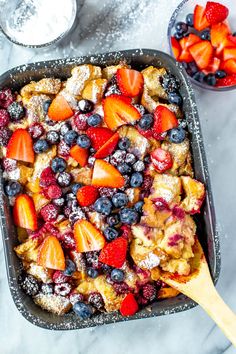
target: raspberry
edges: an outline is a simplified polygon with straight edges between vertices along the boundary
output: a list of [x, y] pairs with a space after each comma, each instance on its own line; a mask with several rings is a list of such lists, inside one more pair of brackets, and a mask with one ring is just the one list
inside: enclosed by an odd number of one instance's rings
[[36, 139], [40, 137], [44, 134], [44, 129], [42, 125], [38, 123], [35, 123], [31, 125], [28, 130], [30, 134], [33, 139]]
[[125, 294], [129, 293], [130, 289], [128, 285], [124, 282], [120, 282], [122, 283], [114, 283], [113, 286], [118, 296], [119, 295]]
[[9, 129], [5, 127], [0, 130], [0, 145], [2, 145], [6, 147], [9, 141], [12, 134], [12, 131]]
[[61, 284], [56, 284], [54, 288], [55, 293], [58, 295], [65, 296], [69, 294], [71, 290], [71, 285], [68, 283], [59, 283]]
[[165, 199], [161, 198], [154, 198], [153, 201], [155, 204], [155, 206], [156, 210], [161, 211], [165, 210], [169, 210], [169, 208], [168, 204]]
[[156, 288], [154, 284], [146, 283], [148, 284], [145, 284], [141, 290], [143, 298], [149, 301], [150, 301], [150, 302], [155, 300], [157, 296], [157, 292]]
[[126, 156], [126, 152], [123, 150], [118, 150], [112, 155], [111, 155], [110, 159], [110, 163], [115, 166], [119, 165], [120, 164], [124, 163]]
[[74, 128], [78, 131], [83, 130], [89, 129], [88, 128], [87, 119], [89, 115], [87, 114], [82, 114], [77, 111], [74, 116], [73, 121]]
[[120, 229], [122, 233], [121, 236], [122, 237], [128, 240], [129, 240], [129, 238], [131, 235], [131, 230], [130, 226], [126, 225], [122, 225]]
[[69, 300], [73, 306], [76, 302], [83, 302], [84, 298], [82, 294], [75, 291], [72, 291], [69, 296]]
[[172, 210], [173, 216], [174, 216], [179, 219], [182, 220], [185, 218], [185, 214], [184, 210], [176, 205], [175, 205]]
[[108, 198], [113, 196], [117, 191], [117, 189], [115, 188], [102, 187], [98, 188], [101, 198], [102, 197], [108, 197]]
[[152, 177], [148, 175], [144, 176], [143, 184], [142, 185], [142, 189], [146, 191], [150, 191], [151, 188], [153, 183], [153, 177]]
[[69, 219], [69, 216], [71, 212], [72, 211], [70, 207], [66, 207], [63, 209], [63, 213], [67, 219], [68, 217]]
[[56, 206], [52, 204], [46, 204], [41, 210], [41, 215], [45, 222], [46, 221], [51, 221], [56, 220], [56, 219], [58, 215], [58, 210]]
[[49, 186], [45, 192], [46, 196], [50, 199], [55, 199], [60, 198], [62, 194], [62, 190], [61, 189], [58, 185], [54, 184], [53, 184]]
[[67, 283], [69, 281], [70, 277], [65, 275], [64, 275], [62, 271], [61, 271], [58, 270], [54, 272], [52, 278], [52, 279], [55, 284]]
[[8, 112], [4, 109], [0, 109], [0, 127], [2, 127], [7, 126], [10, 120], [10, 117]]
[[63, 141], [61, 141], [58, 146], [58, 155], [62, 156], [63, 157], [68, 158], [70, 154], [70, 146], [68, 145]]
[[40, 176], [40, 186], [43, 187], [47, 187], [51, 185], [56, 183], [56, 179], [52, 170], [49, 166], [42, 171], [42, 172]]
[[76, 245], [74, 237], [73, 232], [69, 231], [61, 235], [59, 236], [61, 237], [59, 237], [63, 247], [67, 249], [74, 250], [76, 249]]
[[54, 225], [49, 222], [46, 222], [43, 227], [43, 229], [47, 231], [49, 233], [54, 236], [59, 237], [60, 234], [58, 228], [54, 226]]
[[10, 172], [14, 171], [17, 167], [17, 161], [13, 159], [9, 158], [3, 158], [3, 167], [5, 171]]
[[100, 293], [91, 293], [88, 298], [88, 302], [97, 309], [100, 310], [104, 307], [104, 302], [102, 297]]
[[9, 88], [5, 88], [1, 90], [0, 91], [0, 107], [5, 108], [7, 108], [10, 104], [14, 102], [15, 98], [15, 96], [11, 91]]

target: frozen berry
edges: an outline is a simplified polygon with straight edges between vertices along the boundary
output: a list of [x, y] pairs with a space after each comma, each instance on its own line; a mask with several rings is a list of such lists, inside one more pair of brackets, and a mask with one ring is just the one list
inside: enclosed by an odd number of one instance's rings
[[102, 121], [102, 118], [100, 114], [95, 113], [95, 114], [90, 115], [87, 120], [88, 125], [94, 127], [96, 127], [100, 125]]
[[54, 290], [57, 295], [65, 296], [69, 294], [71, 290], [71, 285], [68, 283], [59, 283], [61, 284], [57, 284], [54, 286]]
[[179, 128], [174, 128], [168, 131], [168, 135], [170, 142], [177, 144], [181, 143], [185, 140], [186, 134], [185, 130], [181, 127], [177, 127]]
[[165, 90], [169, 93], [171, 92], [178, 91], [180, 86], [179, 81], [176, 79], [174, 75], [170, 74], [165, 74], [162, 79], [162, 85]]
[[44, 282], [41, 286], [41, 292], [46, 295], [50, 295], [53, 294], [54, 290], [54, 288], [52, 284], [44, 284]]
[[70, 173], [66, 172], [62, 172], [61, 174], [60, 172], [57, 178], [57, 181], [60, 186], [63, 187], [68, 187], [70, 184], [72, 180], [72, 175]]
[[76, 302], [73, 306], [73, 310], [76, 315], [81, 319], [85, 319], [89, 318], [93, 315], [94, 311], [92, 307], [89, 305], [82, 302]]
[[64, 123], [62, 126], [61, 124], [60, 130], [60, 134], [63, 136], [69, 131], [72, 129], [71, 124], [68, 122]]
[[26, 275], [21, 283], [21, 286], [25, 293], [28, 295], [34, 296], [35, 295], [39, 292], [39, 285], [36, 279], [31, 275]]
[[66, 200], [62, 197], [60, 198], [53, 199], [53, 201], [52, 201], [54, 205], [58, 207], [62, 207], [64, 205], [65, 201]]
[[128, 163], [123, 163], [118, 165], [117, 166], [118, 171], [122, 174], [122, 175], [131, 173], [132, 169], [131, 169], [130, 165], [126, 164]]
[[57, 271], [54, 272], [52, 278], [52, 279], [55, 284], [59, 284], [68, 282], [70, 278], [71, 277], [69, 277], [65, 275], [64, 275], [62, 271], [57, 270]]
[[156, 288], [154, 284], [150, 284], [148, 283], [144, 285], [142, 289], [142, 294], [145, 299], [149, 301], [150, 301], [150, 302], [155, 300], [157, 296], [157, 293]]
[[204, 79], [204, 80], [207, 84], [211, 86], [215, 86], [216, 84], [216, 78], [215, 74], [213, 74], [209, 73], [211, 74], [206, 75]]
[[207, 40], [210, 41], [211, 39], [210, 30], [203, 30], [200, 34], [200, 38], [203, 40]]
[[74, 250], [76, 247], [74, 236], [72, 232], [69, 231], [65, 233], [60, 236], [60, 241], [61, 239], [62, 245], [63, 247], [70, 250]]
[[99, 200], [98, 198], [94, 204], [94, 208], [97, 212], [105, 215], [109, 215], [111, 213], [112, 209], [112, 204], [110, 200], [108, 198], [104, 197], [100, 197]]
[[145, 169], [145, 165], [143, 161], [139, 160], [138, 161], [134, 163], [133, 168], [133, 170], [137, 172], [141, 172]]
[[91, 252], [87, 252], [85, 253], [86, 261], [87, 265], [95, 269], [99, 269], [100, 267], [99, 256], [99, 252], [97, 251], [89, 251]]
[[152, 177], [148, 175], [147, 175], [143, 177], [145, 178], [144, 179], [141, 187], [146, 191], [149, 191], [152, 186], [153, 182], [153, 177]]
[[67, 167], [67, 163], [66, 162], [63, 158], [57, 157], [55, 157], [51, 162], [51, 166], [52, 170], [54, 173], [63, 172], [65, 171]]
[[116, 150], [112, 156], [111, 154], [110, 162], [112, 165], [117, 166], [119, 164], [120, 164], [124, 163], [126, 155], [126, 152], [123, 150], [117, 150], [117, 152]]
[[35, 152], [36, 153], [38, 154], [46, 152], [49, 148], [49, 146], [46, 140], [44, 139], [40, 139], [38, 140], [34, 143], [33, 148]]
[[39, 123], [35, 123], [31, 125], [28, 129], [28, 130], [30, 134], [33, 139], [38, 139], [40, 137], [44, 134], [44, 130], [43, 126]]
[[68, 158], [70, 155], [70, 146], [63, 141], [61, 141], [58, 146], [58, 155], [62, 156], [63, 157]]
[[43, 232], [45, 232], [45, 230], [52, 235], [56, 237], [59, 237], [59, 232], [58, 228], [54, 226], [51, 222], [46, 222], [43, 227], [42, 230], [43, 228]]
[[12, 102], [7, 108], [7, 110], [10, 115], [12, 121], [15, 122], [19, 121], [20, 120], [24, 117], [25, 111], [23, 105], [18, 102]]
[[116, 208], [120, 208], [126, 206], [128, 203], [128, 196], [124, 193], [118, 192], [120, 193], [116, 193], [112, 198], [112, 201], [114, 205]]
[[77, 302], [80, 302], [84, 300], [84, 298], [82, 294], [75, 291], [72, 291], [69, 296], [69, 299], [72, 305], [73, 305]]
[[125, 158], [125, 163], [130, 164], [128, 165], [133, 165], [136, 161], [136, 159], [135, 155], [131, 153], [127, 153], [126, 157]]
[[6, 147], [9, 141], [12, 134], [12, 132], [9, 128], [5, 127], [1, 129], [0, 130], [0, 145], [4, 146]]
[[84, 113], [88, 113], [92, 111], [94, 107], [94, 106], [93, 102], [86, 99], [83, 99], [78, 102], [78, 107], [80, 111], [80, 112]]
[[113, 286], [117, 294], [117, 295], [121, 295], [129, 293], [130, 289], [128, 285], [124, 282], [120, 282], [122, 283], [114, 283]]
[[6, 184], [5, 189], [6, 194], [10, 197], [13, 197], [20, 193], [22, 189], [21, 184], [19, 182], [15, 181], [10, 181]]
[[100, 196], [102, 197], [106, 197], [111, 198], [117, 191], [117, 189], [115, 188], [102, 187], [98, 188], [99, 190]]
[[50, 204], [45, 205], [41, 210], [41, 215], [45, 222], [46, 221], [51, 221], [56, 220], [56, 219], [58, 215], [58, 208], [54, 205], [50, 203]]
[[62, 194], [62, 190], [61, 189], [58, 185], [54, 184], [47, 187], [46, 192], [46, 194], [49, 199], [56, 199], [60, 198]]
[[54, 174], [51, 168], [50, 167], [46, 167], [41, 173], [40, 178], [40, 186], [43, 187], [47, 187], [52, 184], [54, 184], [56, 183], [56, 179]]
[[135, 224], [137, 223], [139, 219], [139, 215], [137, 211], [135, 209], [129, 208], [125, 208], [121, 210], [120, 209], [119, 216], [120, 214], [120, 219], [122, 223], [130, 225]]
[[204, 81], [205, 75], [203, 72], [197, 72], [197, 73], [193, 75], [193, 79], [201, 83], [205, 82]]
[[10, 172], [14, 171], [17, 167], [17, 161], [13, 159], [9, 158], [3, 158], [2, 163], [3, 163], [3, 167], [5, 171]]
[[215, 73], [216, 78], [225, 78], [227, 75], [227, 73], [223, 70], [217, 70]]
[[0, 109], [0, 128], [7, 126], [10, 120], [10, 117], [8, 112], [6, 112], [8, 111], [4, 109]]
[[87, 129], [88, 128], [88, 124], [87, 119], [88, 121], [88, 115], [80, 113], [78, 110], [74, 115], [73, 122], [73, 127], [78, 131], [82, 130], [82, 131]]
[[60, 140], [60, 136], [58, 132], [54, 130], [51, 130], [47, 132], [46, 137], [47, 142], [52, 145], [54, 144], [58, 144]]
[[131, 144], [130, 140], [126, 137], [123, 138], [119, 141], [118, 146], [120, 150], [128, 150], [128, 148], [129, 148]]
[[75, 263], [70, 259], [68, 257], [66, 260], [66, 268], [63, 273], [64, 275], [68, 276], [72, 276], [72, 274], [76, 271], [76, 267]]
[[137, 104], [132, 105], [138, 110], [141, 116], [143, 116], [145, 113], [145, 109], [143, 105]]
[[0, 107], [5, 109], [12, 103], [13, 103], [16, 97], [15, 98], [15, 94], [12, 93], [11, 89], [7, 88], [2, 88], [4, 89], [0, 90]]
[[102, 297], [100, 293], [91, 293], [88, 297], [88, 302], [97, 309], [100, 310], [104, 307], [104, 302]]

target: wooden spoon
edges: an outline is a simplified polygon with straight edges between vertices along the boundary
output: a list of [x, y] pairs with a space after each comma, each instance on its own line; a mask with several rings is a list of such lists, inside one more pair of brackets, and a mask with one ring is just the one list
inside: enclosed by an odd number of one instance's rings
[[200, 244], [197, 239], [194, 246], [194, 257], [191, 264], [191, 274], [188, 276], [181, 276], [167, 272], [163, 272], [160, 279], [169, 285], [187, 296], [196, 302], [201, 306], [223, 331], [226, 336], [236, 348], [236, 316], [224, 302], [216, 290], [212, 281], [207, 262]]

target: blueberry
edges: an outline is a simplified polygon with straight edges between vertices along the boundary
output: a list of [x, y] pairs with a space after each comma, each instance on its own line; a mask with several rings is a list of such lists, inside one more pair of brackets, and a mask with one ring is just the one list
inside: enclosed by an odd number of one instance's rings
[[205, 75], [203, 72], [197, 72], [197, 73], [193, 75], [193, 79], [201, 83], [205, 82], [204, 81]]
[[57, 180], [58, 184], [62, 187], [68, 187], [70, 185], [72, 178], [71, 174], [66, 172], [63, 172], [58, 175]]
[[135, 224], [137, 223], [139, 219], [139, 215], [137, 211], [131, 208], [124, 208], [119, 212], [120, 216], [120, 219], [122, 223], [130, 225]]
[[170, 74], [165, 74], [162, 79], [162, 81], [161, 83], [163, 87], [168, 93], [178, 91], [180, 87], [179, 81], [176, 79], [174, 75]]
[[131, 173], [132, 170], [130, 166], [126, 163], [121, 163], [123, 164], [119, 164], [117, 167], [117, 168], [121, 174], [127, 174]]
[[83, 99], [78, 102], [78, 107], [81, 113], [88, 113], [92, 111], [94, 107], [94, 106], [93, 102], [85, 99]]
[[86, 134], [81, 134], [83, 135], [79, 135], [79, 137], [77, 139], [77, 145], [81, 147], [82, 148], [86, 149], [90, 147], [91, 143], [90, 139], [89, 138]]
[[192, 76], [196, 73], [198, 72], [198, 68], [195, 62], [193, 61], [189, 63], [188, 62], [187, 70], [186, 70], [189, 75]]
[[89, 277], [94, 279], [95, 278], [99, 275], [98, 270], [91, 267], [90, 267], [88, 268], [87, 269], [87, 274]]
[[145, 156], [144, 161], [144, 163], [149, 164], [151, 161], [149, 154], [148, 156]]
[[182, 104], [182, 97], [180, 96], [181, 95], [175, 92], [170, 92], [168, 95], [168, 99], [170, 103], [175, 104], [179, 106], [183, 105]]
[[66, 258], [66, 268], [63, 273], [63, 274], [67, 276], [71, 276], [76, 270], [76, 266], [75, 264], [72, 260], [68, 258], [67, 260]]
[[112, 200], [113, 203], [116, 208], [120, 208], [127, 205], [128, 203], [128, 196], [124, 193], [120, 193], [122, 192], [118, 193], [117, 193], [113, 195]]
[[87, 122], [89, 126], [96, 127], [100, 125], [102, 121], [102, 119], [101, 115], [96, 113], [97, 114], [92, 114], [92, 115], [88, 117]]
[[143, 181], [143, 176], [140, 172], [136, 172], [131, 175], [130, 183], [131, 187], [135, 187], [133, 188], [140, 187], [142, 185]]
[[31, 275], [26, 275], [21, 283], [21, 286], [24, 291], [27, 295], [33, 296], [37, 294], [39, 290], [39, 285], [37, 280]]
[[123, 138], [119, 141], [118, 146], [120, 150], [128, 150], [131, 144], [129, 139], [126, 137]]
[[82, 302], [76, 302], [73, 306], [73, 310], [77, 316], [81, 319], [86, 319], [90, 318], [93, 314], [94, 311], [93, 310], [92, 306], [89, 305]]
[[188, 29], [188, 25], [186, 23], [182, 22], [177, 22], [175, 26], [175, 28], [177, 32], [177, 33], [184, 34], [182, 33], [187, 33]]
[[216, 78], [225, 78], [227, 75], [227, 73], [223, 70], [217, 70], [215, 73]]
[[63, 124], [60, 129], [60, 133], [63, 137], [68, 131], [72, 130], [70, 129], [72, 128], [70, 123], [68, 122], [67, 122]]
[[65, 133], [64, 137], [64, 141], [70, 146], [74, 145], [76, 142], [78, 137], [78, 133], [77, 132], [73, 130], [69, 130], [69, 131]]
[[138, 161], [134, 163], [133, 168], [134, 171], [139, 172], [143, 171], [145, 169], [145, 165], [143, 161], [139, 160]]
[[181, 62], [181, 63], [185, 70], [187, 69], [188, 65], [188, 63], [184, 61]]
[[53, 284], [47, 284], [43, 283], [41, 286], [41, 292], [46, 295], [50, 295], [53, 294], [54, 288]]
[[181, 143], [185, 140], [186, 134], [185, 130], [181, 127], [177, 127], [179, 128], [174, 128], [168, 131], [168, 135], [170, 142], [174, 143], [176, 144]]
[[71, 188], [73, 194], [76, 195], [78, 190], [83, 186], [81, 183], [74, 183]]
[[62, 196], [61, 198], [57, 198], [52, 200], [52, 202], [55, 206], [60, 207], [62, 207], [64, 205], [65, 201], [65, 200]]
[[151, 114], [144, 114], [141, 118], [138, 123], [139, 128], [142, 130], [146, 130], [150, 129], [153, 125], [154, 121], [153, 115]]
[[45, 152], [49, 149], [49, 145], [47, 141], [44, 139], [40, 139], [38, 140], [34, 143], [33, 148], [35, 152], [35, 153], [39, 154]]
[[64, 159], [60, 157], [55, 157], [57, 158], [52, 159], [51, 163], [51, 167], [54, 173], [63, 172], [66, 170], [67, 164], [67, 163]]
[[48, 131], [46, 135], [46, 139], [49, 144], [55, 144], [59, 143], [60, 139], [60, 136], [57, 131], [51, 130], [49, 131]]
[[126, 157], [125, 158], [125, 163], [130, 164], [128, 165], [133, 165], [136, 161], [136, 159], [135, 155], [131, 153], [127, 153]]
[[185, 36], [183, 35], [185, 34], [176, 32], [175, 34], [174, 32], [174, 38], [175, 36], [176, 40], [179, 40], [183, 38]]
[[113, 269], [111, 273], [111, 278], [113, 281], [118, 283], [123, 282], [125, 274], [124, 273], [121, 269]]
[[12, 102], [7, 108], [7, 110], [10, 116], [12, 121], [18, 121], [24, 117], [25, 111], [23, 106], [18, 102]]
[[112, 209], [112, 204], [110, 200], [108, 198], [104, 197], [99, 197], [94, 204], [94, 208], [97, 212], [107, 216], [111, 213]]
[[107, 224], [112, 227], [113, 226], [114, 226], [118, 225], [120, 221], [119, 219], [119, 215], [117, 214], [113, 214], [109, 216], [108, 216], [106, 220]]
[[142, 213], [142, 210], [144, 203], [143, 201], [139, 201], [135, 203], [134, 206], [135, 210], [139, 213]]
[[206, 40], [210, 41], [211, 40], [210, 31], [211, 30], [204, 30], [200, 33], [200, 37], [202, 40]]
[[119, 232], [115, 229], [111, 227], [107, 227], [104, 231], [104, 233], [103, 231], [105, 237], [107, 241], [111, 241], [115, 239], [119, 236]]
[[46, 114], [48, 113], [49, 106], [51, 105], [52, 100], [47, 100], [43, 102], [43, 109]]
[[194, 23], [194, 17], [192, 13], [191, 13], [187, 15], [186, 18], [186, 22], [188, 26], [193, 27]]
[[6, 184], [5, 189], [6, 194], [10, 197], [13, 197], [20, 193], [22, 189], [21, 184], [19, 182], [15, 181], [10, 181]]
[[207, 84], [211, 86], [215, 86], [216, 84], [216, 77], [215, 75], [210, 73], [211, 74], [206, 75], [204, 79], [204, 80], [206, 83]]

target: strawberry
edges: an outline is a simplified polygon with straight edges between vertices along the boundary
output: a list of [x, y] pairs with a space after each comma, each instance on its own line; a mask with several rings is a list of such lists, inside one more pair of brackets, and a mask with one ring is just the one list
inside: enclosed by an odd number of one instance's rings
[[92, 147], [96, 150], [99, 150], [113, 135], [114, 134], [113, 131], [107, 128], [103, 127], [92, 127], [88, 129], [86, 133], [88, 136], [90, 138]]
[[104, 247], [105, 243], [105, 239], [101, 232], [87, 220], [80, 220], [75, 223], [74, 228], [74, 235], [76, 243], [76, 246], [77, 252], [83, 252], [96, 251], [100, 250]]
[[231, 74], [233, 75], [229, 75], [224, 78], [220, 79], [217, 80], [217, 82], [216, 86], [219, 87], [233, 86], [235, 85], [236, 87], [236, 74]]
[[120, 311], [122, 316], [131, 316], [135, 314], [138, 310], [139, 309], [138, 304], [133, 294], [131, 293], [130, 293], [126, 295], [121, 304]]
[[194, 59], [197, 65], [200, 69], [203, 69], [207, 67], [210, 63], [212, 59], [214, 50], [210, 42], [204, 40], [200, 42], [195, 44], [189, 48], [190, 53]]
[[143, 90], [144, 81], [142, 73], [132, 69], [122, 68], [117, 70], [116, 76], [118, 85], [120, 90], [123, 95], [131, 97], [134, 97], [140, 94]]
[[215, 2], [208, 1], [206, 5], [205, 14], [207, 20], [210, 25], [216, 24], [220, 22], [222, 22], [228, 17], [229, 11], [227, 7], [219, 3]]
[[232, 46], [236, 46], [236, 36], [229, 34], [231, 35], [227, 35], [229, 36], [227, 37], [229, 41], [229, 47], [230, 45], [230, 41]]
[[25, 228], [33, 231], [37, 230], [38, 225], [37, 224], [37, 216], [35, 208], [34, 203], [31, 197], [26, 194], [21, 194], [16, 197], [15, 203], [13, 209], [13, 214], [14, 224], [23, 228]]
[[107, 125], [110, 129], [115, 130], [120, 126], [127, 124], [131, 124], [140, 119], [141, 115], [139, 111], [131, 104], [131, 98], [115, 94], [114, 94], [107, 97], [103, 100], [104, 120]]
[[99, 195], [97, 188], [93, 186], [87, 185], [80, 188], [79, 189], [77, 193], [77, 199], [80, 205], [80, 206], [85, 207], [90, 205], [94, 203], [95, 202]]
[[126, 255], [127, 251], [128, 243], [126, 239], [121, 237], [116, 239], [105, 245], [105, 246], [102, 250], [99, 256], [99, 261], [113, 267], [117, 268], [121, 268], [123, 265], [126, 259]]
[[154, 113], [154, 124], [152, 129], [156, 134], [160, 134], [178, 126], [178, 121], [174, 113], [170, 111], [167, 107], [160, 105], [158, 105], [155, 110]]
[[51, 168], [52, 167], [46, 167], [41, 173], [39, 183], [41, 187], [47, 187], [53, 184], [56, 184], [56, 178]]
[[21, 161], [32, 163], [34, 162], [34, 158], [33, 141], [29, 133], [26, 129], [20, 129], [22, 128], [15, 130], [10, 139], [7, 146], [7, 150], [6, 157]]
[[222, 67], [224, 71], [225, 70], [228, 74], [236, 74], [236, 59], [231, 59], [227, 60], [228, 61], [222, 63]]
[[95, 153], [94, 157], [97, 158], [104, 158], [108, 156], [113, 152], [117, 145], [119, 140], [119, 135], [118, 133], [114, 133], [111, 138]]
[[92, 178], [92, 182], [91, 184], [98, 187], [122, 188], [126, 182], [121, 174], [114, 166], [107, 162], [103, 160], [97, 160], [95, 161]]
[[68, 103], [65, 98], [61, 95], [57, 95], [53, 100], [49, 107], [48, 112], [48, 116], [51, 120], [58, 121], [63, 121], [73, 116], [73, 111]]
[[182, 62], [183, 61], [187, 63], [189, 63], [193, 61], [193, 57], [192, 56], [187, 48], [186, 48], [182, 50], [178, 59], [178, 61]]
[[171, 37], [171, 43], [172, 51], [176, 60], [178, 60], [181, 50], [181, 49], [180, 45], [178, 41], [175, 37]]
[[180, 45], [183, 50], [186, 49], [187, 49], [193, 45], [201, 41], [201, 38], [196, 35], [192, 33], [191, 33], [187, 36], [182, 38], [179, 43], [180, 43]]
[[231, 59], [235, 59], [236, 61], [236, 47], [231, 47], [233, 48], [224, 48], [223, 53], [223, 60], [226, 61]]
[[44, 240], [39, 249], [37, 263], [41, 266], [45, 268], [53, 269], [58, 270], [65, 270], [65, 258], [64, 253], [59, 241], [58, 240], [55, 236], [47, 236]]
[[72, 158], [73, 158], [79, 163], [81, 167], [85, 167], [87, 165], [88, 161], [89, 153], [88, 149], [86, 149], [82, 148], [77, 145], [74, 145], [70, 150], [70, 154]]
[[228, 45], [230, 40], [228, 38], [229, 33], [229, 29], [227, 25], [224, 23], [220, 23], [218, 24], [212, 25], [210, 32], [211, 38], [211, 43], [214, 48], [216, 48], [216, 54], [219, 55], [220, 55], [223, 49]]
[[151, 160], [153, 164], [155, 169], [158, 173], [162, 173], [171, 168], [173, 164], [172, 156], [171, 155], [168, 151], [164, 150], [161, 148], [156, 148], [151, 154]]
[[203, 6], [197, 5], [196, 5], [194, 9], [194, 27], [196, 30], [201, 31], [206, 28], [209, 27], [209, 23], [205, 15], [205, 8]]
[[210, 64], [206, 67], [208, 68], [203, 69], [204, 74], [214, 73], [218, 70], [219, 70], [221, 62], [219, 58], [215, 57], [214, 57]]

